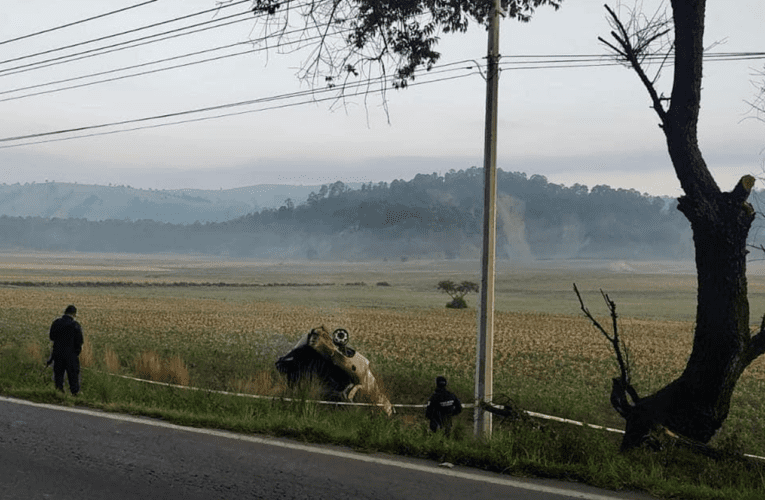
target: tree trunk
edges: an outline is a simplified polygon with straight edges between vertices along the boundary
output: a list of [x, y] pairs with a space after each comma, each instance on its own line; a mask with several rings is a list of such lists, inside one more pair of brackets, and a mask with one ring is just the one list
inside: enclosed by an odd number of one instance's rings
[[692, 351], [685, 369], [680, 377], [656, 393], [640, 400], [633, 408], [627, 420], [627, 432], [622, 447], [627, 448], [642, 441], [653, 426], [659, 424], [685, 436], [705, 443], [709, 441], [728, 416], [732, 393], [742, 372], [754, 358], [749, 326], [749, 307], [747, 295], [746, 263], [746, 237], [755, 214], [750, 205], [737, 197], [734, 193], [722, 193], [713, 197], [705, 197], [702, 203], [695, 203], [688, 197], [681, 198], [679, 208], [691, 222], [694, 238], [698, 288], [696, 321]]
[[622, 447], [626, 449], [643, 442], [652, 428], [659, 424], [686, 437], [707, 443], [727, 418], [735, 385], [745, 368], [765, 350], [765, 334], [762, 329], [753, 339], [750, 334], [746, 271], [746, 241], [754, 216], [754, 210], [746, 200], [754, 184], [754, 177], [745, 176], [731, 193], [721, 192], [706, 166], [697, 142], [697, 133], [702, 75], [703, 41], [705, 0], [671, 0], [675, 30], [675, 68], [671, 103], [666, 113], [658, 109], [672, 162], [685, 194], [679, 201], [678, 208], [692, 224], [698, 289], [696, 321], [692, 351], [685, 369], [679, 378], [654, 394], [638, 400], [626, 415], [627, 427]]

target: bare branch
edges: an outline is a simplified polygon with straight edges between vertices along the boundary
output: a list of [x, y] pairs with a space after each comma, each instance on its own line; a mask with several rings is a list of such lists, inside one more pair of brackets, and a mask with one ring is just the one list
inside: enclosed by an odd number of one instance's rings
[[601, 37], [597, 37], [599, 41], [606, 45], [621, 58], [626, 60], [628, 58], [627, 54], [620, 49], [616, 47], [612, 44]]
[[751, 84], [755, 87], [756, 91], [755, 98], [750, 101], [745, 101], [749, 106], [754, 115], [746, 118], [753, 118], [765, 122], [765, 71], [758, 71], [751, 76], [763, 78], [761, 81], [752, 80]]
[[[656, 50], [651, 46], [657, 41], [664, 38], [672, 30], [668, 27], [672, 23], [658, 9], [652, 18], [642, 18], [633, 12], [627, 26], [622, 22], [616, 12], [605, 4], [609, 17], [609, 22], [613, 28], [611, 35], [617, 42], [619, 48], [600, 37], [597, 38], [614, 52], [618, 59], [629, 65], [637, 74], [648, 92], [652, 102], [652, 106], [661, 120], [662, 126], [666, 122], [667, 114], [662, 101], [664, 100], [658, 93], [654, 85], [672, 49], [671, 44], [663, 43]], [[649, 78], [644, 68], [644, 62], [662, 52], [664, 53], [659, 69], [653, 79]]]
[[[581, 309], [585, 315], [593, 324], [611, 343], [615, 353], [620, 370], [620, 377], [613, 379], [614, 385], [612, 391], [611, 402], [615, 409], [626, 418], [629, 405], [624, 396], [625, 391], [632, 399], [636, 403], [641, 399], [631, 384], [631, 379], [629, 359], [625, 345], [620, 341], [618, 331], [618, 318], [615, 302], [610, 299], [608, 295], [601, 290], [601, 294], [604, 299], [609, 310], [612, 321], [613, 334], [611, 336], [596, 319], [592, 315], [586, 307], [576, 284], [573, 284], [574, 290], [579, 300]], [[621, 352], [624, 348], [624, 354]]]
[[586, 307], [581, 296], [576, 284], [573, 284], [574, 290], [579, 300], [581, 309], [585, 315], [602, 334], [613, 344], [614, 340], [609, 334], [592, 315]]
[[[358, 88], [356, 80], [365, 80], [379, 91], [386, 111], [386, 88], [402, 89], [423, 69], [428, 71], [439, 61], [441, 54], [436, 50], [442, 33], [466, 32], [471, 22], [482, 25], [487, 23], [493, 8], [493, 2], [474, 2], [467, 0], [438, 0], [397, 2], [370, 0], [253, 0], [252, 10], [265, 32], [264, 37], [271, 48], [280, 51], [286, 46], [290, 52], [308, 50], [297, 74], [298, 78], [313, 87], [325, 85], [339, 92], [337, 102], [345, 103], [347, 87]], [[527, 22], [538, 7], [547, 5], [557, 10], [563, 0], [502, 0], [506, 17]], [[385, 62], [390, 72], [386, 73]]]
[[368, 87], [379, 83], [383, 101], [388, 83], [385, 72], [370, 62], [380, 60], [387, 51], [385, 46], [379, 46], [374, 39], [363, 47], [358, 47], [349, 41], [354, 32], [355, 27], [349, 20], [357, 18], [358, 12], [357, 3], [343, 0], [314, 0], [303, 4], [292, 0], [257, 0], [253, 7], [262, 31], [261, 36], [277, 53], [294, 53], [309, 50], [297, 74], [297, 78], [313, 87], [324, 87], [337, 90], [337, 99], [331, 107], [346, 102], [345, 91], [352, 78], [366, 79]]
[[616, 304], [610, 299], [608, 295], [601, 290], [601, 294], [611, 314], [613, 333], [614, 331], [613, 337], [615, 342], [618, 342], [618, 328], [617, 321]]

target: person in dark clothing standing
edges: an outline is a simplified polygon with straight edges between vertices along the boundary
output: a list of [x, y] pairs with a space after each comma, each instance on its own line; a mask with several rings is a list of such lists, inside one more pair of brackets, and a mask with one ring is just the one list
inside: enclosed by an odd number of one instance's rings
[[64, 315], [53, 322], [51, 326], [49, 336], [53, 344], [51, 358], [53, 362], [54, 382], [56, 389], [64, 392], [64, 376], [66, 372], [69, 383], [69, 389], [73, 395], [77, 395], [80, 390], [80, 374], [79, 355], [82, 349], [83, 341], [83, 335], [81, 326], [76, 320], [77, 308], [73, 305], [69, 305], [65, 310]]
[[434, 432], [443, 428], [446, 435], [450, 435], [452, 424], [452, 417], [459, 414], [463, 408], [458, 397], [446, 389], [447, 382], [446, 378], [439, 375], [436, 379], [436, 389], [429, 399], [425, 412], [426, 416], [430, 421], [430, 429]]

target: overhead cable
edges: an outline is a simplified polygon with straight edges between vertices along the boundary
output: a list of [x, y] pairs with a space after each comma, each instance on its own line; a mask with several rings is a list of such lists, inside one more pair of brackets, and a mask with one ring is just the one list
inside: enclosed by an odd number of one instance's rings
[[[348, 97], [381, 93], [385, 93], [389, 89], [384, 85], [385, 75], [336, 86], [331, 86], [321, 89], [312, 89], [286, 94], [188, 110], [141, 118], [21, 136], [0, 138], [0, 143], [8, 143], [29, 140], [35, 141], [0, 146], [4, 148], [117, 133], [220, 118], [263, 111], [297, 106], [305, 104], [339, 100]], [[227, 109], [307, 97], [311, 99], [264, 107], [257, 109], [175, 121], [83, 135], [45, 139], [51, 137], [87, 131], [175, 118]], [[421, 68], [417, 74], [427, 76], [457, 70], [470, 71], [464, 74], [423, 81], [422, 80], [409, 83], [411, 87], [467, 77], [483, 71], [485, 65], [466, 60], [437, 66], [435, 70], [428, 71]], [[505, 70], [576, 68], [612, 66], [621, 64], [612, 58], [592, 62], [579, 56], [575, 56], [575, 62], [568, 65], [556, 66], [547, 61], [546, 65], [528, 65], [531, 61], [525, 61], [525, 65], [500, 64], [500, 69]], [[725, 53], [712, 60], [736, 60], [742, 56], [764, 58], [765, 54], [753, 52], [746, 53]], [[333, 92], [333, 96], [316, 98], [315, 96]], [[369, 88], [376, 83], [381, 83], [380, 88]]]
[[[341, 100], [345, 98], [364, 95], [384, 93], [389, 89], [383, 86], [376, 88], [370, 87], [376, 83], [384, 83], [384, 75], [362, 80], [343, 86], [334, 87], [330, 86], [319, 90], [311, 89], [290, 93], [219, 105], [193, 109], [153, 116], [61, 130], [13, 137], [0, 138], [0, 143], [6, 143], [30, 140], [34, 141], [16, 144], [0, 145], [0, 149], [36, 144], [118, 133], [207, 120], [316, 103]], [[95, 133], [65, 137], [57, 137], [63, 135], [120, 126], [145, 123], [153, 121], [186, 116], [242, 107], [294, 99], [304, 98], [300, 101], [273, 105], [256, 109], [181, 120], [177, 121]], [[478, 74], [472, 61], [461, 61], [441, 66], [429, 72], [424, 76], [460, 71], [463, 73], [424, 81], [422, 80], [411, 83], [412, 87], [464, 78]], [[325, 97], [316, 96], [330, 94]]]
[[[503, 56], [499, 68], [505, 70], [564, 69], [616, 66], [623, 64], [612, 57], [592, 55], [525, 55]], [[89, 74], [1, 91], [0, 95], [4, 95], [107, 75], [150, 66], [245, 45], [250, 45], [265, 41], [270, 37], [265, 37], [229, 44], [142, 63]], [[85, 83], [66, 86], [53, 89], [0, 99], [3, 102], [79, 88], [181, 68], [192, 66], [267, 50], [274, 48], [264, 46], [233, 53], [164, 67]], [[757, 59], [765, 59], [765, 52], [742, 52], [738, 53], [710, 53], [705, 56], [709, 61], [733, 61]], [[321, 39], [320, 35], [312, 37], [280, 42], [279, 48], [289, 45], [302, 44], [308, 41]], [[279, 35], [291, 35], [301, 33], [302, 28]]]
[[186, 15], [140, 27], [88, 40], [43, 51], [0, 61], [0, 64], [4, 64], [64, 50], [81, 46], [125, 35], [179, 21], [227, 8], [233, 7], [242, 3], [248, 2], [251, 0], [241, 0], [230, 4]]
[[[100, 80], [61, 87], [53, 89], [35, 92], [23, 95], [0, 99], [3, 102], [79, 88], [141, 76], [226, 59], [267, 50], [271, 48], [263, 46], [242, 51], [169, 66], [130, 74], [117, 76]], [[98, 76], [102, 76], [176, 60], [244, 45], [251, 45], [266, 40], [266, 37], [243, 42], [238, 42], [218, 47], [139, 64], [91, 74], [18, 88], [5, 91], [0, 91], [0, 95], [8, 94], [62, 83], [66, 83], [81, 80]], [[320, 35], [281, 43], [278, 47], [283, 47], [294, 44], [302, 43], [316, 39], [321, 39]]]
[[22, 40], [73, 26], [109, 16], [149, 4], [158, 1], [156, 0], [149, 0], [142, 3], [123, 8], [113, 11], [69, 23], [51, 28], [46, 29], [14, 38], [2, 41], [0, 41], [0, 45], [2, 45]]
[[[527, 55], [519, 55], [501, 56], [501, 62], [507, 64], [546, 64], [563, 63], [586, 62], [602, 62], [607, 65], [612, 62], [621, 63], [618, 58], [607, 54], [531, 54]], [[703, 57], [705, 61], [733, 61], [757, 59], [765, 59], [765, 52], [761, 51], [744, 51], [740, 52], [728, 52], [724, 53], [710, 52], [706, 52]], [[650, 63], [653, 62], [661, 62], [674, 59], [672, 54], [655, 54], [646, 56], [645, 60]]]
[[[244, 22], [249, 22], [253, 19], [251, 15], [245, 18], [233, 20], [223, 23], [222, 21], [250, 14], [252, 14], [248, 11], [179, 28], [116, 43], [66, 55], [4, 69], [0, 69], [0, 77], [22, 73], [85, 59], [119, 51], [168, 40]], [[294, 7], [300, 7], [306, 4], [301, 4]]]
[[[129, 48], [165, 40], [179, 36], [183, 36], [214, 28], [218, 28], [239, 22], [248, 21], [249, 18], [227, 23], [221, 23], [222, 21], [241, 16], [248, 13], [240, 13], [210, 21], [206, 21], [192, 25], [186, 26], [163, 32], [144, 36], [136, 39], [128, 40], [75, 53], [60, 56], [40, 61], [24, 64], [9, 68], [0, 69], [0, 76], [20, 73], [48, 67], [65, 62], [69, 62]], [[180, 32], [201, 26], [207, 26], [206, 28], [159, 39], [161, 36]], [[220, 23], [209, 28], [208, 24]], [[15, 61], [20, 58], [6, 61], [3, 62]], [[112, 36], [108, 36], [101, 39], [112, 38]], [[151, 39], [151, 43], [146, 41]]]
[[[131, 40], [74, 54], [63, 56], [49, 60], [8, 69], [4, 70], [0, 69], [0, 77], [13, 75], [76, 61], [133, 48], [148, 44], [185, 36], [200, 32], [223, 27], [238, 23], [249, 21], [249, 19], [241, 19], [213, 26], [208, 26], [192, 31], [184, 33], [176, 33], [189, 28], [182, 28], [175, 30], [133, 40]], [[164, 35], [169, 33], [175, 33], [155, 40], [143, 41], [158, 36]], [[133, 45], [128, 45], [134, 42], [140, 42]]]

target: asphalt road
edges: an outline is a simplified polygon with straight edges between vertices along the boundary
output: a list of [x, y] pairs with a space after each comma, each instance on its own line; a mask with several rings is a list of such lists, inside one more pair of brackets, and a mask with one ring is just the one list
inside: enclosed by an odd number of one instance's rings
[[472, 499], [557, 500], [572, 498], [592, 500], [647, 499], [644, 495], [615, 493], [561, 482], [525, 480], [459, 467], [447, 468], [430, 461], [398, 458], [390, 455], [357, 453], [341, 447], [306, 445], [292, 441], [176, 426], [155, 419], [131, 417], [84, 409], [41, 405], [0, 396], [0, 497], [7, 500], [54, 499], [102, 500], [149, 499], [260, 499]]

